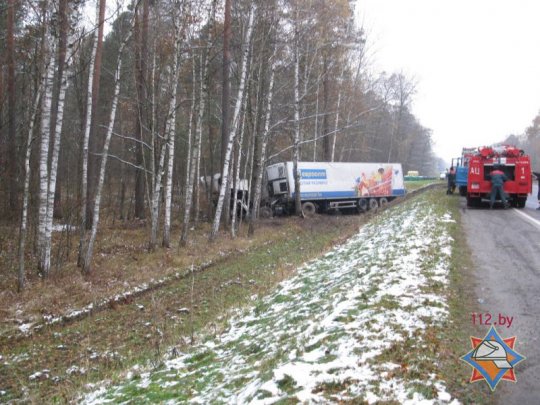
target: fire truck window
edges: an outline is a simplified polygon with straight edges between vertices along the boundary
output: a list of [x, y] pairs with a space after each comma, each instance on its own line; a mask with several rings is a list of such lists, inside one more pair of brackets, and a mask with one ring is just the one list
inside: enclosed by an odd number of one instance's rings
[[[503, 171], [508, 179], [513, 181], [515, 178], [515, 166], [502, 166], [498, 168]], [[494, 170], [493, 166], [484, 166], [484, 180], [490, 181], [491, 180], [490, 176], [490, 172]]]

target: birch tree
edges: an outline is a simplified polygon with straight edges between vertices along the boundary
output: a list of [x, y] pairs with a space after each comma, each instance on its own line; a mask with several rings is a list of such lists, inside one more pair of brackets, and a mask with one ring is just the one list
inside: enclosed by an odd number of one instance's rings
[[35, 121], [36, 121], [39, 109], [39, 103], [44, 83], [42, 78], [39, 82], [39, 86], [34, 95], [28, 129], [25, 152], [24, 171], [23, 204], [22, 203], [19, 243], [19, 256], [18, 279], [18, 290], [19, 292], [23, 290], [25, 285], [25, 249], [27, 233], [28, 205], [30, 194], [30, 162]]
[[247, 32], [242, 45], [243, 53], [241, 69], [240, 81], [233, 117], [223, 164], [223, 169], [222, 173], [220, 190], [213, 224], [209, 239], [211, 242], [215, 239], [219, 230], [223, 205], [225, 198], [225, 192], [230, 193], [230, 188], [228, 182], [230, 161], [234, 140], [237, 130], [240, 111], [244, 94], [247, 72], [247, 68], [249, 52], [249, 44], [251, 41], [251, 36], [252, 32], [256, 5], [252, 2], [249, 14]]
[[300, 80], [300, 66], [299, 43], [299, 32], [298, 9], [295, 10], [294, 33], [294, 48], [293, 52], [294, 60], [294, 137], [293, 160], [293, 170], [295, 189], [295, 211], [296, 215], [301, 215], [302, 211], [301, 202], [300, 175], [298, 167], [298, 163], [300, 158], [300, 143], [301, 139], [300, 128], [300, 98], [299, 94]]
[[38, 271], [41, 276], [46, 277], [48, 276], [50, 265], [48, 258], [46, 234], [49, 178], [48, 161], [50, 143], [51, 113], [54, 73], [56, 68], [55, 61], [54, 44], [51, 44], [49, 61], [44, 82], [44, 93], [41, 108], [41, 134], [39, 164], [39, 199], [38, 222]]
[[179, 19], [176, 13], [173, 17], [174, 29], [174, 43], [172, 63], [172, 81], [168, 120], [166, 124], [168, 144], [167, 145], [168, 153], [167, 178], [165, 188], [165, 203], [164, 224], [163, 241], [162, 243], [164, 247], [170, 247], [171, 208], [172, 204], [173, 172], [174, 172], [175, 150], [176, 119], [177, 101], [177, 91], [179, 75], [179, 69], [181, 37], [181, 32]]
[[88, 245], [85, 255], [83, 265], [83, 272], [90, 273], [92, 269], [91, 263], [96, 236], [99, 223], [100, 207], [108, 155], [110, 142], [113, 131], [116, 115], [119, 94], [120, 92], [120, 75], [122, 68], [122, 58], [124, 49], [132, 34], [133, 30], [133, 21], [132, 23], [129, 32], [121, 44], [119, 50], [115, 74], [115, 85], [108, 124], [103, 151], [101, 155], [101, 162], [98, 183], [96, 189], [96, 196], [93, 207], [92, 224]]
[[[82, 143], [82, 159], [81, 182], [81, 201], [79, 237], [78, 262], [78, 267], [83, 265], [85, 246], [85, 239], [87, 224], [88, 186], [88, 158], [90, 131], [91, 128], [90, 123], [93, 114], [92, 110], [93, 106], [92, 102], [93, 98], [93, 84], [94, 68], [98, 45], [97, 34], [94, 34], [92, 41], [92, 48], [88, 70], [88, 80], [86, 100], [86, 112], [84, 122], [84, 133]], [[99, 1], [96, 1], [96, 6], [95, 27], [100, 26], [100, 10]]]

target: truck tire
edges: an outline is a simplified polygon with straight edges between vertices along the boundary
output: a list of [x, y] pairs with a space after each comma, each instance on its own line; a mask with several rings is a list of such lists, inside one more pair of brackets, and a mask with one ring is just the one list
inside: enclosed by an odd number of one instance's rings
[[515, 207], [521, 209], [525, 207], [526, 203], [526, 197], [520, 197], [515, 200]]
[[261, 218], [270, 218], [273, 216], [273, 212], [271, 208], [267, 206], [264, 206], [260, 208], [259, 214]]
[[368, 200], [364, 198], [362, 198], [358, 200], [357, 205], [357, 209], [358, 213], [362, 213], [367, 211], [368, 209]]
[[316, 207], [314, 203], [307, 201], [302, 204], [302, 211], [305, 217], [311, 217], [315, 215], [316, 213]]
[[386, 206], [388, 202], [388, 199], [385, 197], [381, 197], [379, 200], [379, 206], [382, 207]]
[[374, 198], [371, 198], [369, 201], [369, 209], [373, 211], [378, 209], [379, 205], [378, 201]]
[[466, 196], [467, 194], [467, 187], [465, 186], [460, 186], [459, 188], [459, 192], [460, 196]]
[[480, 204], [481, 199], [478, 197], [473, 197], [467, 196], [467, 207], [478, 207]]

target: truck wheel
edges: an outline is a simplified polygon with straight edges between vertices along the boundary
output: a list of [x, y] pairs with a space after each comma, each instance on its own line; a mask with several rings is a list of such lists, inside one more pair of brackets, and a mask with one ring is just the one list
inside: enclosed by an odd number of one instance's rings
[[309, 217], [311, 217], [315, 215], [316, 211], [316, 207], [314, 203], [307, 201], [309, 202], [304, 202], [302, 205], [302, 209], [304, 216]]
[[369, 200], [361, 198], [363, 199], [359, 199], [357, 203], [357, 209], [358, 213], [362, 213], [368, 210], [368, 201]]
[[260, 217], [265, 218], [270, 218], [273, 216], [273, 212], [271, 208], [266, 206], [260, 208], [260, 214], [259, 212]]
[[379, 203], [380, 207], [384, 207], [388, 203], [388, 199], [386, 197], [382, 197], [379, 199]]
[[516, 207], [521, 209], [525, 207], [526, 203], [526, 197], [520, 197], [522, 198], [517, 198], [515, 204]]
[[372, 210], [377, 210], [379, 206], [379, 204], [377, 200], [373, 198], [369, 200], [369, 209]]
[[467, 207], [478, 207], [480, 204], [481, 199], [478, 197], [473, 197], [467, 196]]
[[467, 194], [467, 187], [465, 186], [460, 186], [459, 188], [459, 192], [460, 196], [466, 196]]

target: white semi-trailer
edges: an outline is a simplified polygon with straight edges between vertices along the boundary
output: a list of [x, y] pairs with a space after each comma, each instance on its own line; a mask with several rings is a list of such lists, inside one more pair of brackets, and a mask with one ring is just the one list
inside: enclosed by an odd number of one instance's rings
[[[361, 212], [381, 206], [395, 198], [405, 194], [402, 166], [398, 163], [365, 163], [299, 162], [298, 169], [300, 176], [300, 196], [304, 213], [309, 215], [318, 212], [345, 208], [349, 209], [353, 208]], [[283, 162], [267, 166], [266, 171], [268, 184], [269, 204], [273, 214], [285, 214], [294, 212], [295, 196], [295, 185], [293, 171], [293, 162]]]

